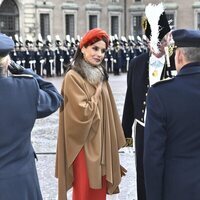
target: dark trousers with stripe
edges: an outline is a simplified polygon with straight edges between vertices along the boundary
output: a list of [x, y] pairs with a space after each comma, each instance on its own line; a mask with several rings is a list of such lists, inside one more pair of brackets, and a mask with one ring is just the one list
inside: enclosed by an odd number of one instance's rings
[[136, 160], [136, 169], [137, 187], [137, 196], [138, 200], [146, 200], [145, 184], [144, 177], [144, 168], [143, 163], [144, 145], [144, 127], [141, 125], [137, 123], [136, 125], [135, 142]]

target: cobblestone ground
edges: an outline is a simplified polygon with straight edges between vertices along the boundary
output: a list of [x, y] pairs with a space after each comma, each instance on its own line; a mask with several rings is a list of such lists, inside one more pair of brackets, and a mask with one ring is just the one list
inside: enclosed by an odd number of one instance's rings
[[[42, 192], [44, 200], [56, 200], [57, 194], [57, 180], [54, 176], [55, 166], [55, 156], [57, 136], [58, 124], [58, 111], [47, 118], [37, 120], [32, 133], [32, 139], [33, 145], [38, 156], [38, 160], [37, 165], [39, 179]], [[120, 156], [121, 164], [128, 170], [127, 175], [123, 177], [122, 181], [120, 185], [120, 193], [117, 195], [108, 195], [107, 200], [136, 200], [136, 191], [135, 168], [135, 158], [134, 149], [130, 149], [126, 148], [120, 150]], [[119, 113], [121, 118], [122, 113], [126, 89], [126, 74], [122, 74], [119, 76], [115, 76], [111, 74], [109, 80], [116, 102]], [[53, 82], [59, 91], [60, 91], [62, 81], [63, 77], [59, 78], [49, 78], [49, 81]], [[72, 193], [68, 192], [69, 200], [71, 199], [71, 194]]]

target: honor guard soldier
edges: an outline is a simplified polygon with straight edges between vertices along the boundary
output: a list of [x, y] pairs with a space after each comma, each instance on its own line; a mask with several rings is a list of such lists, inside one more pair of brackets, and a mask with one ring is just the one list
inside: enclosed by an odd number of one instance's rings
[[63, 53], [64, 63], [63, 62], [64, 73], [67, 71], [69, 63], [70, 63], [71, 59], [72, 58], [70, 54], [71, 52], [71, 44], [70, 35], [66, 35], [66, 39], [64, 41], [64, 49]]
[[114, 36], [115, 38], [113, 42], [113, 71], [114, 75], [120, 75], [120, 66], [121, 68], [120, 63], [120, 53], [119, 49], [120, 51], [120, 46], [119, 41], [117, 35]]
[[128, 50], [127, 46], [128, 47], [126, 38], [123, 36], [121, 36], [120, 45], [120, 51], [119, 49], [120, 53], [120, 64], [121, 70], [122, 72], [126, 72], [128, 68], [126, 67], [128, 67], [127, 62], [129, 59], [129, 55], [127, 54], [129, 54]]
[[49, 36], [48, 34], [46, 42], [46, 46], [44, 54], [45, 62], [45, 67], [44, 67], [46, 71], [46, 76], [49, 77], [53, 76], [55, 74], [54, 71], [54, 52], [52, 48], [52, 43], [50, 34]]
[[80, 43], [81, 38], [80, 35], [77, 35], [77, 37], [75, 41], [75, 42], [76, 47], [77, 49]]
[[138, 34], [137, 38], [137, 42], [139, 47], [139, 55], [147, 51], [147, 47], [148, 43], [147, 45], [146, 43]]
[[74, 38], [72, 37], [71, 39], [71, 43], [70, 54], [73, 59], [75, 53], [77, 49], [76, 43]]
[[36, 120], [37, 119], [47, 117], [58, 109], [62, 102], [62, 97], [51, 83], [44, 80], [30, 69], [25, 69], [10, 59], [9, 52], [14, 48], [14, 44], [13, 40], [4, 34], [0, 34], [0, 112], [0, 180], [0, 200], [43, 200], [38, 179], [35, 162], [36, 154], [32, 145], [31, 138], [31, 133]]
[[38, 34], [38, 39], [36, 41], [36, 46], [35, 57], [36, 65], [35, 63], [36, 67], [36, 73], [41, 76], [45, 75], [44, 74], [43, 69], [44, 71], [44, 61], [45, 63], [44, 56], [43, 46], [44, 46], [43, 40], [41, 34]]
[[15, 48], [11, 51], [10, 55], [12, 60], [16, 62], [18, 64], [23, 65], [22, 60], [25, 62], [24, 58], [23, 49], [23, 44], [20, 40], [18, 34], [16, 34], [14, 35], [14, 39], [13, 39], [15, 44]]
[[22, 66], [25, 67], [25, 58], [26, 50], [24, 46], [24, 42], [22, 36], [19, 36], [19, 46], [20, 58]]
[[108, 73], [112, 73], [113, 71], [113, 52], [112, 54], [113, 50], [113, 43], [112, 36], [110, 36], [110, 40], [108, 48], [105, 55], [105, 64], [106, 64], [105, 66]]
[[22, 66], [25, 67], [25, 61], [26, 63], [25, 58], [25, 53], [26, 51], [24, 46], [24, 42], [22, 36], [19, 36], [19, 46], [20, 58]]
[[143, 53], [143, 47], [142, 49], [143, 43], [142, 45], [140, 36], [137, 36], [135, 41], [134, 54], [136, 56], [138, 56]]
[[[164, 10], [163, 4], [154, 5], [150, 4], [145, 8], [146, 17], [144, 29], [146, 35], [149, 39], [149, 43], [150, 47], [149, 52], [144, 53], [138, 56], [131, 60], [127, 76], [127, 88], [125, 100], [122, 120], [122, 124], [127, 142], [127, 146], [131, 146], [133, 141], [132, 137], [135, 135], [136, 166], [137, 184], [137, 192], [138, 200], [146, 200], [145, 184], [144, 175], [143, 163], [144, 141], [144, 134], [146, 102], [146, 98], [149, 87], [156, 82], [168, 77], [167, 71], [171, 68], [167, 67], [164, 48], [168, 45], [166, 39], [170, 31], [170, 27], [167, 20]], [[136, 122], [135, 127], [135, 134], [132, 134], [132, 127], [134, 122]], [[152, 17], [157, 16], [157, 19]], [[151, 27], [155, 27], [152, 30]]]
[[24, 51], [25, 55], [25, 68], [31, 68], [34, 72], [35, 70], [35, 60], [33, 46], [33, 40], [30, 36], [26, 39], [25, 44], [25, 53]]
[[136, 56], [134, 50], [135, 46], [134, 37], [135, 36], [129, 35], [128, 39], [129, 53], [130, 58], [129, 62]]
[[56, 74], [57, 76], [61, 76], [62, 75], [64, 70], [63, 67], [64, 58], [63, 53], [62, 45], [59, 35], [56, 35], [55, 38], [55, 43], [56, 47], [55, 52], [55, 64]]
[[126, 54], [125, 58], [126, 56], [126, 61], [125, 72], [127, 72], [129, 68], [130, 58], [130, 52], [128, 44], [128, 42], [126, 42], [125, 45], [125, 56]]
[[15, 45], [13, 50], [11, 50], [10, 55], [11, 59], [16, 62], [18, 62], [18, 64], [22, 64], [21, 63], [19, 55], [19, 39], [17, 34], [16, 33], [13, 39]]

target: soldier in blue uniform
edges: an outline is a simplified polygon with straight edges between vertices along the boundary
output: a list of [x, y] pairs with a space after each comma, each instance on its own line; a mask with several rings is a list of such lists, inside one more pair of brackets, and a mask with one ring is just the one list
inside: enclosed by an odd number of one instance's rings
[[63, 67], [64, 58], [62, 57], [64, 57], [63, 54], [62, 44], [59, 36], [57, 35], [56, 34], [56, 39], [55, 43], [56, 47], [55, 52], [55, 68], [56, 74], [57, 76], [61, 76], [62, 75], [64, 70]]
[[128, 43], [126, 38], [124, 36], [123, 45], [123, 63], [122, 70], [123, 72], [127, 72], [129, 67], [130, 55], [130, 53]]
[[33, 41], [29, 39], [28, 38], [25, 42], [25, 49], [24, 53], [25, 61], [25, 68], [31, 68], [34, 72], [35, 70], [35, 61], [33, 47]]
[[[35, 163], [35, 153], [31, 143], [31, 132], [36, 119], [45, 117], [56, 111], [61, 104], [62, 98], [54, 86], [50, 83], [45, 81], [29, 69], [25, 69], [13, 62], [11, 64], [9, 53], [14, 47], [14, 41], [6, 35], [0, 34], [0, 111], [0, 169], [0, 200], [42, 200], [42, 198]], [[10, 62], [9, 70], [13, 75], [8, 76], [7, 68]]]
[[125, 41], [123, 36], [122, 36], [119, 42], [118, 58], [119, 66], [121, 70], [121, 72], [126, 72], [126, 56]]
[[72, 58], [71, 51], [70, 37], [68, 34], [66, 37], [66, 40], [64, 40], [64, 44], [62, 45], [64, 45], [63, 54], [64, 62], [63, 60], [63, 65], [64, 73], [67, 71], [69, 64]]
[[[164, 47], [165, 43], [165, 36], [170, 30], [170, 28], [164, 11], [160, 16], [159, 22], [158, 22], [160, 30], [158, 37], [159, 52], [156, 52], [152, 49], [148, 52], [140, 55], [131, 60], [127, 76], [127, 88], [125, 100], [122, 120], [122, 124], [127, 142], [127, 146], [132, 146], [133, 141], [132, 136], [135, 140], [136, 162], [137, 189], [138, 200], [146, 200], [145, 189], [144, 177], [143, 162], [144, 140], [144, 126], [145, 118], [146, 96], [150, 85], [169, 76], [167, 72], [172, 69], [167, 67], [165, 57]], [[147, 20], [145, 32], [146, 35], [150, 40], [152, 33], [150, 25]], [[134, 122], [136, 122], [135, 127], [135, 133], [133, 136], [132, 132], [133, 128], [132, 127]], [[158, 66], [155, 66], [155, 61], [159, 61]]]
[[129, 58], [129, 63], [130, 65], [130, 61], [136, 56], [138, 55], [135, 55], [135, 45], [136, 45], [134, 41], [134, 36], [130, 36], [129, 34], [128, 41], [129, 50], [129, 54], [130, 60]]
[[24, 56], [23, 45], [22, 40], [21, 42], [17, 34], [16, 33], [13, 39], [15, 44], [15, 47], [12, 51], [11, 49], [10, 55], [11, 59], [17, 63], [17, 64], [22, 65], [23, 65], [22, 61], [23, 59], [25, 64]]
[[109, 44], [109, 46], [106, 52], [104, 60], [105, 60], [105, 64], [107, 72], [109, 73], [113, 72], [113, 42], [110, 41]]
[[35, 53], [35, 62], [36, 60], [35, 67], [36, 73], [41, 76], [45, 75], [43, 74], [44, 64], [44, 55], [43, 46], [44, 46], [42, 38], [40, 34], [39, 33], [38, 38], [36, 41], [36, 49], [34, 53]]
[[22, 38], [20, 35], [19, 40], [19, 49], [17, 49], [18, 53], [19, 62], [18, 60], [17, 63], [23, 65], [21, 66], [25, 67], [25, 52], [24, 43]]
[[[13, 39], [13, 40], [15, 44], [14, 48], [15, 49], [11, 50], [10, 55], [11, 59], [16, 62], [19, 60], [18, 52], [19, 46], [18, 35], [16, 34], [14, 38]], [[21, 62], [20, 60], [20, 62], [19, 65]]]
[[120, 75], [121, 65], [120, 66], [121, 62], [121, 56], [120, 52], [121, 54], [120, 48], [120, 44], [118, 38], [116, 37], [113, 42], [113, 49], [112, 53], [113, 59], [113, 71], [114, 75]]
[[200, 125], [199, 121], [200, 117], [200, 30], [193, 30], [179, 29], [172, 32], [173, 39], [175, 42], [175, 63], [178, 74], [172, 79], [159, 82], [153, 85], [149, 90], [147, 98], [147, 114], [145, 130], [144, 157], [144, 166], [147, 200], [200, 200], [200, 175], [199, 171], [200, 167]]
[[44, 53], [45, 63], [44, 68], [46, 71], [46, 76], [49, 77], [53, 76], [54, 74], [55, 69], [54, 62], [54, 52], [52, 48], [51, 36], [49, 35], [48, 34], [46, 44], [46, 48]]

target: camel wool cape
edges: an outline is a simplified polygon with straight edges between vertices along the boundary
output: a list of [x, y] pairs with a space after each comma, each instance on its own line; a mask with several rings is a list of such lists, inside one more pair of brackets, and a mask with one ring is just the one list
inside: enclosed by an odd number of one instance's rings
[[60, 108], [59, 119], [59, 128], [56, 158], [56, 176], [58, 179], [58, 200], [66, 200], [67, 198], [66, 192], [72, 187], [73, 181], [73, 162], [82, 148], [84, 148], [90, 187], [94, 189], [101, 189], [102, 185], [102, 176], [106, 175], [107, 185], [107, 193], [110, 194], [119, 192], [118, 186], [119, 186], [121, 179], [121, 174], [118, 150], [125, 144], [125, 139], [114, 98], [110, 87], [108, 81], [104, 81], [101, 94], [98, 100], [94, 97], [96, 86], [90, 83], [77, 71], [72, 68], [65, 76], [62, 87], [61, 92], [64, 98], [64, 105]]

